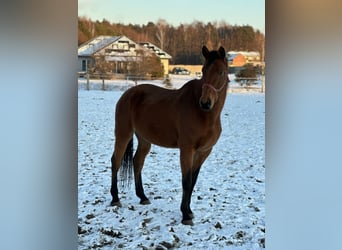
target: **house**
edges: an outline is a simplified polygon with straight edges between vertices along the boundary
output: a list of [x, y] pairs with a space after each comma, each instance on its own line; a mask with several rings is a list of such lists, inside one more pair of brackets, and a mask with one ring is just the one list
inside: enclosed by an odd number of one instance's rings
[[124, 36], [99, 36], [94, 38], [82, 45], [78, 49], [78, 53], [79, 71], [86, 71], [95, 68], [97, 63], [102, 60], [113, 63], [114, 73], [120, 73], [127, 67], [127, 63], [136, 59], [136, 50], [137, 44], [128, 38]]
[[159, 48], [153, 44], [148, 42], [139, 42], [139, 45], [144, 48], [149, 50], [149, 51], [154, 53], [159, 57], [164, 69], [164, 75], [167, 75], [169, 70], [169, 60], [173, 57], [167, 53]]
[[244, 65], [247, 64], [251, 64], [255, 65], [256, 64], [260, 64], [261, 56], [260, 58], [260, 53], [256, 51], [229, 51], [227, 54], [228, 61], [229, 65], [234, 67], [235, 66], [239, 67]]
[[240, 53], [228, 53], [228, 65], [231, 66], [239, 67], [245, 65], [246, 63], [246, 58]]
[[261, 60], [260, 53], [256, 51], [249, 51], [247, 52], [241, 52], [242, 54], [246, 59], [247, 63], [251, 63], [252, 64], [259, 62], [261, 62], [259, 61]]
[[[172, 57], [164, 51], [152, 44], [147, 42], [138, 44], [125, 36], [98, 36], [83, 44], [78, 49], [78, 70], [81, 72], [86, 72], [91, 69], [95, 69], [99, 66], [100, 62], [105, 62], [111, 65], [110, 69], [112, 73], [126, 73], [129, 71], [131, 62], [142, 61], [142, 54], [147, 55], [153, 53], [160, 58], [164, 68], [165, 74], [167, 74], [169, 61]], [[140, 52], [144, 50], [144, 54]]]

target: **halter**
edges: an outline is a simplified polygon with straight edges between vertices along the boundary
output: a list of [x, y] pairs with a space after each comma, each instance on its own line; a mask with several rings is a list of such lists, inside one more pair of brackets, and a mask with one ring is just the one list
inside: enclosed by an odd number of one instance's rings
[[227, 79], [222, 85], [220, 88], [216, 88], [212, 85], [207, 83], [205, 83], [202, 85], [202, 89], [206, 86], [211, 89], [215, 91], [216, 95], [217, 96], [219, 92], [221, 92], [225, 86], [226, 83], [227, 85], [230, 81], [228, 77], [228, 76], [227, 74]]

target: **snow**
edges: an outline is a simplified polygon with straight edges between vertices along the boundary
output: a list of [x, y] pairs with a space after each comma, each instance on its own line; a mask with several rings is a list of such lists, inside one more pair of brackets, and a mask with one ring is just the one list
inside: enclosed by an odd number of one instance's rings
[[[84, 82], [79, 81], [78, 103], [78, 212], [79, 249], [168, 249], [172, 248], [189, 249], [263, 249], [265, 237], [265, 168], [264, 163], [265, 123], [265, 94], [255, 92], [243, 93], [229, 93], [221, 115], [223, 131], [218, 142], [202, 167], [192, 197], [191, 207], [195, 215], [194, 226], [181, 225], [180, 205], [182, 193], [178, 150], [158, 147], [153, 145], [146, 159], [142, 174], [145, 192], [151, 201], [151, 205], [140, 205], [135, 193], [133, 183], [130, 187], [122, 188], [119, 184], [119, 194], [122, 204], [120, 208], [110, 206], [111, 197], [110, 193], [111, 175], [110, 163], [114, 142], [114, 113], [115, 105], [125, 89], [134, 84], [129, 81], [123, 81], [119, 84], [112, 83], [110, 87], [111, 91], [84, 90]], [[171, 80], [175, 87], [180, 87], [187, 79], [175, 78]], [[151, 82], [158, 85], [162, 82]], [[138, 145], [135, 140], [134, 147]]]

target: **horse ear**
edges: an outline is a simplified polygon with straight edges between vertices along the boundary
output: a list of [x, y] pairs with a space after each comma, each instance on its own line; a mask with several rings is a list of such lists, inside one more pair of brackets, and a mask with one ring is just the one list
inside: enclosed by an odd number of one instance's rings
[[202, 48], [202, 53], [205, 58], [207, 58], [209, 54], [209, 52], [208, 48], [204, 45]]
[[226, 53], [224, 48], [221, 46], [218, 51], [221, 58], [225, 58], [226, 57]]

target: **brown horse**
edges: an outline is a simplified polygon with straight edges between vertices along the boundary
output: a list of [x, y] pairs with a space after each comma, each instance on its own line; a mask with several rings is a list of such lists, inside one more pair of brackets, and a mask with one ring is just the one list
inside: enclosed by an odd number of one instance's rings
[[[180, 157], [183, 193], [181, 205], [181, 211], [183, 216], [182, 223], [188, 225], [192, 225], [193, 214], [190, 208], [191, 195], [199, 173], [201, 166], [210, 153], [219, 138], [221, 131], [220, 114], [226, 98], [228, 83], [228, 67], [224, 48], [220, 47], [218, 51], [209, 51], [205, 45], [201, 50], [205, 60], [202, 70], [203, 75], [201, 79], [188, 81], [182, 88], [175, 90], [169, 90], [146, 84], [133, 87], [125, 92], [119, 100], [116, 106], [115, 123], [115, 148], [111, 159], [112, 167], [112, 177], [111, 190], [112, 200], [111, 205], [121, 206], [118, 195], [117, 180], [117, 174], [122, 164], [123, 179], [132, 178], [132, 169], [134, 165], [134, 174], [136, 194], [140, 199], [140, 204], [151, 204], [144, 192], [141, 175], [145, 158], [149, 151], [152, 143], [163, 147], [180, 148]], [[133, 158], [133, 134], [137, 136], [138, 146]]]

